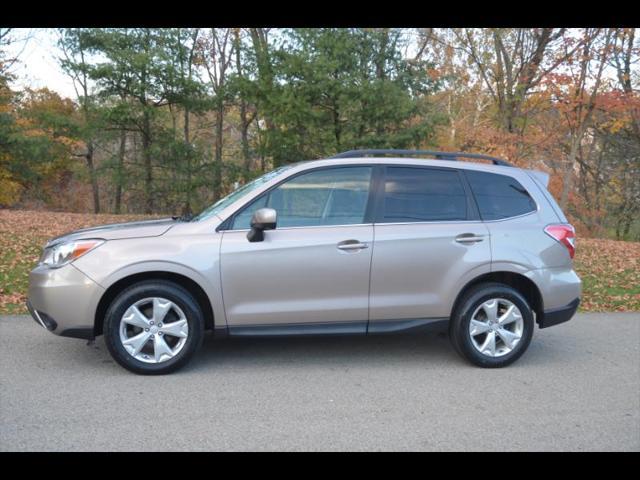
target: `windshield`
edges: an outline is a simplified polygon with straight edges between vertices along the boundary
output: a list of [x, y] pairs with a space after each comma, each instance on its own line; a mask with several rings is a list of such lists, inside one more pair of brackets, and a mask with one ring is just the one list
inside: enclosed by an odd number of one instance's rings
[[194, 217], [191, 221], [199, 221], [209, 218], [213, 215], [216, 215], [237, 200], [268, 182], [278, 175], [292, 166], [293, 165], [288, 165], [276, 169], [261, 176], [242, 186], [228, 195], [207, 208], [198, 215]]

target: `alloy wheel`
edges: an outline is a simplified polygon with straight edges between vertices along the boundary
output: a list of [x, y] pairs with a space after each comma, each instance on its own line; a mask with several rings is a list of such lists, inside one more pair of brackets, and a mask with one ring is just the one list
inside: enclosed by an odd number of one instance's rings
[[120, 340], [126, 352], [137, 360], [147, 363], [163, 363], [173, 358], [183, 349], [189, 334], [188, 322], [185, 315], [178, 305], [167, 299], [159, 297], [150, 297], [137, 301], [126, 310], [121, 319], [119, 328]]
[[521, 312], [515, 304], [505, 298], [493, 298], [483, 302], [474, 312], [469, 323], [469, 334], [474, 348], [481, 353], [490, 357], [499, 357], [510, 353], [518, 344], [523, 335], [524, 323]]

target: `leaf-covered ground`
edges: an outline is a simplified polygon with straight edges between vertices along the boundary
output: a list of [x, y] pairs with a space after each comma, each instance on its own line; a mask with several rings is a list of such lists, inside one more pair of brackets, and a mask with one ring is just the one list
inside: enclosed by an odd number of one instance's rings
[[104, 224], [121, 222], [149, 218], [142, 215], [134, 215], [84, 214], [59, 212], [20, 211], [0, 209], [0, 314], [27, 313], [25, 303], [28, 284], [28, 273], [36, 264], [41, 254], [44, 244], [51, 238], [77, 229]]
[[576, 246], [575, 267], [583, 282], [583, 295], [581, 309], [585, 311], [640, 311], [640, 243], [600, 239], [584, 239], [578, 238]]
[[[76, 229], [108, 223], [113, 223], [148, 218], [140, 215], [102, 215], [32, 211], [17, 211], [0, 209], [0, 314], [19, 314], [26, 313], [25, 303], [29, 272], [37, 262], [44, 244], [50, 238]], [[585, 311], [640, 311], [640, 243], [578, 238], [575, 266], [583, 281], [583, 296], [581, 309]]]

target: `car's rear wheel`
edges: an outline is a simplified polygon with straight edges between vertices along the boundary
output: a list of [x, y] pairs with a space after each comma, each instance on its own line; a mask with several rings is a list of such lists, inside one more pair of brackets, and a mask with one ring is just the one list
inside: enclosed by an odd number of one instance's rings
[[188, 291], [176, 284], [162, 280], [150, 280], [135, 284], [126, 289], [115, 298], [106, 313], [104, 328], [105, 340], [110, 353], [119, 364], [135, 373], [144, 374], [163, 374], [172, 372], [186, 364], [201, 344], [203, 335], [203, 316], [197, 302]]
[[455, 348], [463, 357], [478, 366], [492, 368], [506, 366], [518, 359], [526, 350], [532, 338], [534, 323], [533, 313], [525, 298], [516, 290], [506, 285], [498, 283], [483, 283], [472, 288], [461, 300], [450, 322], [450, 337]]

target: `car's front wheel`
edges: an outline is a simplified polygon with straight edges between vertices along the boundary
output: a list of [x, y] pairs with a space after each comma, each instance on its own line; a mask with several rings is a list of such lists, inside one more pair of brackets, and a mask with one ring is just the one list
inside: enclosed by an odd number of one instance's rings
[[204, 324], [201, 310], [192, 295], [182, 287], [172, 282], [161, 280], [149, 280], [132, 285], [118, 295], [107, 310], [104, 327], [105, 341], [112, 356], [119, 364], [131, 371], [141, 374], [163, 374], [172, 372], [186, 364], [202, 343]]
[[533, 313], [525, 298], [516, 290], [509, 286], [498, 283], [484, 283], [474, 287], [464, 295], [450, 322], [450, 335], [453, 345], [460, 354], [474, 364], [483, 367], [502, 367], [510, 364], [519, 358], [526, 350], [531, 340], [534, 327]]

